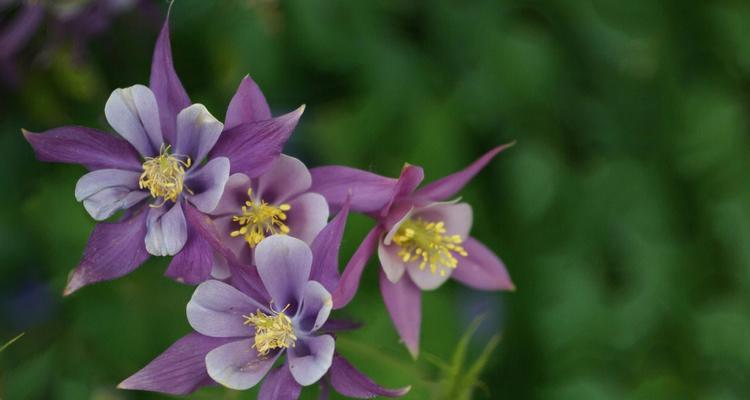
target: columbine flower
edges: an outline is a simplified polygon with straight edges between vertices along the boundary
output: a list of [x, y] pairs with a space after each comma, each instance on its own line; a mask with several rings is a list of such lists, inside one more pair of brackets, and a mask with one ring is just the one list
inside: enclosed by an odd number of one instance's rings
[[[219, 204], [211, 213], [224, 242], [233, 252], [242, 264], [253, 265], [252, 252], [266, 237], [276, 234], [288, 234], [310, 244], [327, 223], [329, 212], [327, 203], [320, 194], [309, 192], [311, 184], [311, 176], [307, 168], [300, 160], [282, 154], [265, 173], [254, 179], [250, 179], [246, 174], [238, 173], [230, 176]], [[225, 279], [229, 274], [229, 269], [224, 258], [218, 255], [211, 275], [218, 279]]]
[[376, 220], [377, 224], [368, 234], [348, 264], [341, 278], [341, 285], [333, 294], [334, 308], [340, 308], [347, 304], [355, 294], [362, 271], [368, 259], [377, 251], [381, 266], [380, 285], [382, 296], [396, 328], [408, 349], [415, 358], [418, 354], [421, 313], [421, 290], [434, 290], [451, 277], [470, 287], [483, 290], [515, 290], [504, 265], [490, 250], [469, 235], [472, 222], [472, 210], [470, 206], [457, 200], [448, 201], [506, 145], [494, 149], [463, 170], [416, 189], [423, 179], [423, 169], [410, 165], [405, 166], [398, 180], [384, 177], [347, 167], [329, 166], [312, 169], [313, 190], [322, 194], [333, 209], [342, 204], [350, 193], [352, 210], [367, 214]]
[[149, 87], [139, 85], [114, 91], [104, 108], [107, 120], [121, 138], [93, 129], [73, 126], [54, 129], [42, 134], [23, 133], [41, 161], [81, 164], [92, 171], [80, 179], [75, 190], [76, 197], [96, 220], [102, 221], [122, 209], [126, 210], [122, 220], [114, 223], [100, 222], [93, 231], [81, 262], [69, 279], [65, 295], [91, 283], [117, 278], [131, 272], [152, 255], [176, 255], [165, 274], [179, 281], [196, 284], [208, 279], [212, 264], [212, 248], [195, 227], [201, 214], [212, 211], [218, 203], [230, 172], [241, 172], [254, 178], [266, 171], [280, 155], [281, 148], [295, 127], [303, 108], [273, 119], [262, 94], [249, 76], [243, 80], [229, 107], [224, 126], [200, 104], [192, 104], [174, 70], [167, 20], [158, 39], [154, 53]]
[[[310, 278], [324, 274], [320, 269], [336, 267], [325, 263], [330, 255], [326, 246], [311, 250], [303, 241], [286, 235], [275, 235], [265, 239], [257, 246], [255, 256], [260, 280], [270, 297], [259, 299], [221, 281], [211, 280], [199, 285], [187, 306], [188, 321], [196, 332], [181, 339], [139, 372], [125, 380], [118, 387], [126, 389], [147, 390], [175, 394], [186, 394], [214, 381], [229, 388], [240, 390], [252, 388], [265, 377], [258, 399], [298, 399], [302, 387], [314, 384], [327, 374], [334, 389], [347, 396], [365, 398], [378, 395], [392, 397], [404, 395], [410, 389], [392, 390], [381, 388], [354, 368], [339, 355], [335, 354], [335, 338], [326, 327], [332, 304], [331, 295], [325, 285]], [[272, 368], [277, 360], [285, 355], [286, 359], [279, 368]]]

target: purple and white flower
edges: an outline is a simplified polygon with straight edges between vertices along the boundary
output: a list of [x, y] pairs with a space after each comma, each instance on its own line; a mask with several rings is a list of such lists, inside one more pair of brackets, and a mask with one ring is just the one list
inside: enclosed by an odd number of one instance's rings
[[[187, 306], [187, 319], [196, 333], [185, 336], [144, 368], [117, 386], [124, 389], [146, 390], [175, 394], [187, 394], [202, 386], [215, 382], [232, 389], [241, 390], [252, 388], [265, 378], [258, 399], [298, 399], [302, 387], [318, 383], [326, 374], [331, 378], [326, 380], [334, 389], [347, 396], [365, 398], [378, 395], [393, 397], [404, 395], [410, 389], [391, 390], [380, 387], [358, 371], [335, 352], [335, 337], [326, 326], [333, 305], [330, 292], [323, 283], [310, 279], [321, 274], [320, 268], [337, 268], [326, 261], [339, 246], [310, 248], [305, 242], [287, 235], [274, 235], [265, 239], [256, 246], [255, 259], [260, 279], [270, 298], [259, 299], [221, 281], [209, 280], [199, 285]], [[339, 232], [346, 215], [331, 222], [331, 232]], [[277, 359], [286, 356], [281, 367], [273, 368]]]
[[[265, 173], [253, 179], [242, 173], [237, 173], [230, 176], [218, 206], [210, 213], [227, 247], [231, 249], [240, 262], [246, 265], [253, 265], [253, 250], [268, 236], [276, 234], [287, 234], [302, 240], [309, 245], [327, 223], [329, 212], [327, 203], [321, 195], [309, 191], [312, 181], [311, 176], [306, 166], [298, 159], [282, 154]], [[230, 272], [225, 259], [218, 254], [212, 273], [213, 278], [226, 279]]]
[[230, 173], [239, 172], [255, 178], [273, 166], [305, 107], [273, 119], [261, 91], [248, 76], [243, 79], [228, 108], [225, 126], [199, 104], [192, 104], [174, 69], [167, 20], [155, 46], [149, 87], [138, 85], [114, 91], [104, 108], [107, 120], [120, 137], [90, 128], [71, 126], [54, 129], [41, 134], [23, 133], [41, 161], [81, 164], [91, 171], [79, 180], [74, 194], [94, 219], [103, 221], [120, 210], [126, 211], [118, 222], [100, 222], [92, 233], [80, 264], [70, 277], [64, 294], [69, 294], [88, 284], [120, 277], [136, 269], [151, 255], [175, 255], [165, 275], [182, 282], [196, 284], [209, 278], [213, 262], [213, 249], [195, 226], [200, 216], [213, 210], [220, 200]]
[[450, 277], [470, 287], [482, 290], [514, 290], [514, 286], [502, 261], [490, 250], [469, 234], [472, 223], [472, 210], [469, 204], [450, 199], [498, 153], [510, 145], [494, 148], [465, 169], [417, 189], [424, 176], [422, 168], [407, 164], [398, 179], [387, 178], [368, 172], [342, 166], [326, 166], [312, 169], [313, 190], [323, 195], [334, 210], [350, 198], [352, 210], [367, 214], [377, 221], [347, 265], [338, 287], [333, 293], [334, 309], [346, 306], [356, 293], [363, 268], [376, 251], [381, 265], [380, 286], [383, 299], [398, 332], [413, 357], [418, 356], [421, 315], [421, 291], [437, 289]]

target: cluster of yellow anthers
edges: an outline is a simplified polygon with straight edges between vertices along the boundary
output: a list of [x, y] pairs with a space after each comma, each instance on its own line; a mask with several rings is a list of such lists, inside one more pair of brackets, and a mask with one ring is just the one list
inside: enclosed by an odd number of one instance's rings
[[231, 237], [243, 236], [248, 245], [253, 248], [263, 240], [266, 236], [270, 236], [276, 234], [287, 234], [291, 231], [284, 222], [287, 218], [286, 212], [292, 208], [289, 204], [282, 204], [277, 206], [269, 204], [261, 199], [254, 199], [251, 187], [247, 192], [249, 199], [241, 209], [241, 215], [237, 215], [233, 216], [232, 220], [240, 224], [241, 228], [230, 233]]
[[460, 235], [445, 235], [446, 231], [443, 221], [433, 222], [426, 221], [420, 218], [413, 219], [409, 218], [402, 223], [392, 240], [401, 247], [398, 254], [405, 263], [421, 259], [419, 269], [425, 269], [428, 264], [432, 273], [439, 272], [441, 276], [445, 276], [447, 268], [457, 268], [458, 261], [452, 253], [456, 253], [464, 257], [468, 255], [464, 248], [460, 245], [463, 241]]
[[291, 319], [285, 313], [289, 306], [288, 304], [283, 310], [278, 312], [272, 311], [272, 315], [268, 315], [258, 310], [253, 314], [242, 316], [245, 318], [244, 325], [251, 325], [255, 327], [255, 341], [253, 346], [260, 356], [267, 356], [272, 349], [294, 347], [297, 338], [294, 333]]
[[164, 201], [151, 207], [160, 207], [169, 200], [176, 202], [178, 197], [185, 188], [183, 180], [185, 174], [185, 170], [191, 166], [191, 160], [188, 156], [185, 162], [175, 155], [170, 154], [170, 146], [166, 146], [162, 145], [159, 156], [155, 157], [145, 157], [145, 161], [142, 166], [143, 172], [139, 179], [139, 187], [142, 189], [148, 189], [152, 197], [157, 198], [162, 197]]

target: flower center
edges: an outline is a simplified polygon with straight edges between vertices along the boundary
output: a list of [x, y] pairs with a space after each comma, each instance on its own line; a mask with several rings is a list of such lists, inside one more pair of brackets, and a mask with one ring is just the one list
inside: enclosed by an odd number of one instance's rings
[[269, 204], [261, 199], [254, 199], [251, 187], [247, 192], [249, 199], [241, 209], [241, 215], [232, 216], [232, 220], [240, 224], [240, 229], [231, 232], [229, 236], [234, 237], [243, 236], [248, 245], [253, 248], [267, 236], [278, 234], [287, 234], [291, 231], [284, 222], [287, 218], [285, 212], [291, 209], [290, 204], [282, 204], [277, 206]]
[[185, 173], [185, 169], [191, 167], [191, 160], [189, 157], [184, 161], [174, 155], [170, 154], [170, 145], [165, 146], [163, 144], [157, 157], [145, 157], [145, 161], [142, 166], [143, 170], [139, 180], [139, 187], [142, 189], [148, 189], [153, 198], [163, 197], [164, 201], [154, 207], [159, 207], [169, 200], [176, 202], [178, 197], [185, 188], [183, 181]]
[[251, 325], [255, 327], [255, 341], [253, 346], [260, 356], [267, 356], [272, 349], [294, 347], [297, 338], [294, 333], [291, 319], [284, 313], [290, 305], [287, 305], [282, 311], [278, 312], [272, 311], [272, 315], [266, 314], [258, 310], [253, 314], [242, 316], [245, 318], [244, 325]]
[[468, 255], [464, 248], [460, 245], [463, 241], [460, 235], [445, 236], [446, 231], [443, 221], [433, 222], [426, 221], [420, 218], [414, 219], [409, 218], [402, 223], [392, 240], [402, 248], [398, 253], [404, 262], [420, 260], [419, 268], [423, 270], [429, 265], [431, 273], [439, 272], [441, 276], [445, 276], [447, 268], [456, 268], [458, 261], [452, 253], [456, 253], [464, 257]]

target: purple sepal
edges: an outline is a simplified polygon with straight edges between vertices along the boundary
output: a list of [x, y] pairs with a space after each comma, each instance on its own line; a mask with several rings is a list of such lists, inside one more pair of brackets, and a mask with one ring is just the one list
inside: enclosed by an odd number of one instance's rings
[[169, 13], [157, 40], [153, 55], [149, 86], [156, 98], [158, 106], [163, 136], [168, 143], [175, 143], [176, 137], [176, 122], [178, 113], [192, 104], [174, 68], [169, 31]]
[[382, 229], [376, 225], [368, 234], [350, 259], [345, 268], [337, 287], [332, 293], [333, 308], [338, 309], [342, 308], [348, 304], [353, 298], [357, 291], [362, 272], [368, 261], [377, 248], [380, 237], [382, 233]]
[[97, 224], [90, 236], [81, 261], [77, 268], [71, 274], [64, 292], [66, 296], [91, 283], [114, 279], [125, 275], [133, 271], [150, 257], [146, 250], [144, 240], [146, 232], [146, 221], [147, 211], [141, 208], [121, 221], [114, 223], [101, 223]]
[[341, 210], [316, 237], [311, 246], [313, 254], [313, 262], [309, 279], [320, 282], [329, 292], [333, 292], [339, 284], [340, 277], [338, 268], [339, 264], [338, 256], [348, 215], [349, 206], [346, 202]]
[[337, 392], [345, 396], [357, 398], [372, 398], [377, 396], [392, 397], [402, 397], [410, 391], [411, 386], [398, 389], [388, 389], [380, 386], [368, 377], [359, 371], [340, 355], [335, 352], [329, 373], [331, 385]]
[[333, 213], [340, 209], [348, 197], [350, 197], [352, 211], [363, 213], [375, 213], [391, 202], [393, 198], [392, 194], [398, 180], [381, 176], [373, 173], [343, 166], [324, 166], [310, 169], [312, 184], [310, 191], [324, 195]]
[[382, 297], [397, 331], [413, 358], [417, 359], [419, 351], [421, 314], [421, 290], [406, 276], [402, 277], [397, 283], [393, 283], [388, 280], [384, 272], [380, 270], [380, 286]]
[[268, 169], [281, 153], [283, 146], [291, 135], [304, 110], [304, 105], [296, 110], [278, 117], [266, 120], [241, 124], [224, 131], [210, 153], [209, 158], [224, 156], [230, 159], [231, 166], [230, 174], [240, 172], [252, 178], [260, 176]]
[[109, 168], [136, 171], [142, 171], [142, 163], [139, 155], [131, 145], [125, 140], [95, 129], [77, 126], [67, 126], [49, 130], [43, 133], [34, 133], [24, 130], [23, 134], [25, 138], [33, 148], [38, 160], [46, 162], [56, 162], [82, 165], [90, 170], [105, 169]]
[[302, 388], [302, 386], [295, 381], [288, 368], [288, 364], [284, 363], [279, 367], [271, 370], [266, 376], [261, 386], [258, 396], [258, 400], [295, 400], [299, 398]]
[[[179, 282], [191, 285], [195, 285], [201, 283], [209, 278], [213, 262], [213, 250], [209, 243], [201, 236], [193, 225], [188, 220], [188, 239], [182, 250], [175, 256], [170, 263], [165, 275]], [[193, 206], [186, 203], [183, 207], [186, 209]]]
[[248, 74], [242, 80], [238, 88], [236, 93], [231, 100], [227, 110], [225, 121], [225, 129], [230, 129], [242, 124], [270, 119], [272, 117], [270, 109], [262, 92], [258, 86]]
[[217, 338], [209, 337], [196, 333], [190, 333], [177, 341], [160, 355], [142, 369], [116, 386], [120, 389], [152, 391], [176, 395], [183, 395], [191, 393], [203, 386], [215, 384], [208, 375], [204, 361], [207, 353], [216, 348], [227, 343], [238, 340], [234, 338]]

